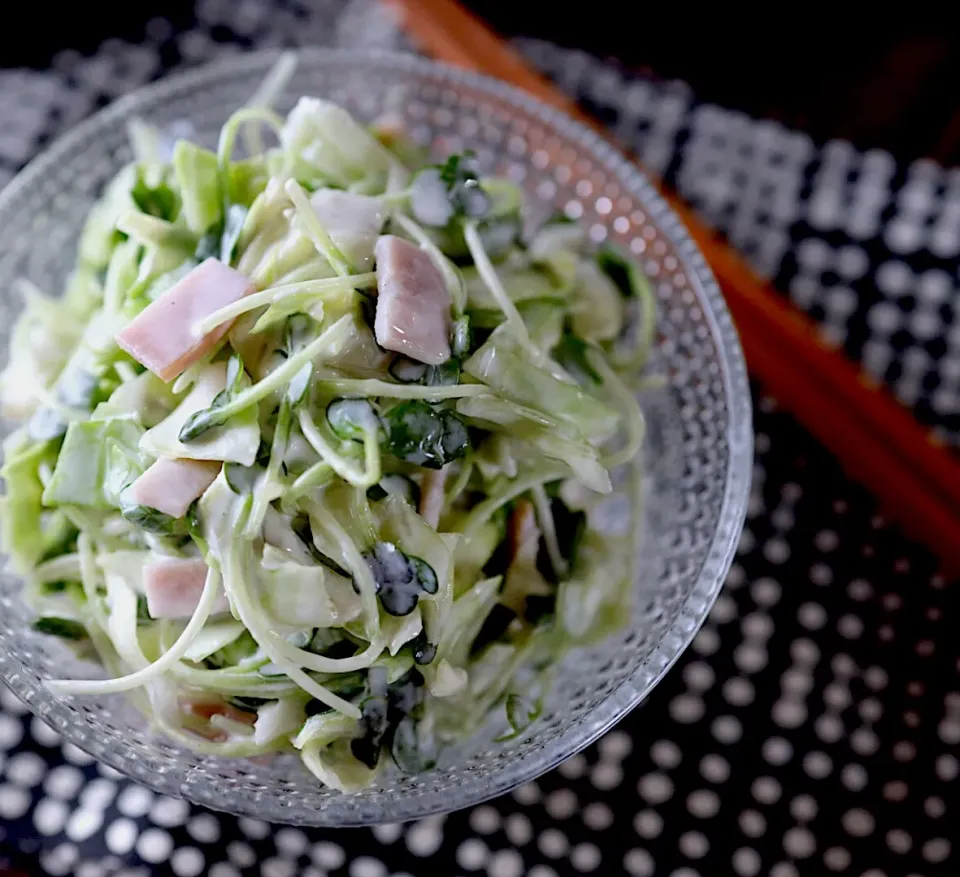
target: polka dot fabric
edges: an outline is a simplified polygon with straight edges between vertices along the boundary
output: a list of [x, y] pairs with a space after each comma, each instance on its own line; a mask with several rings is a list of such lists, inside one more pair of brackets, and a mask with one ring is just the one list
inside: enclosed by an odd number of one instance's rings
[[955, 292], [960, 263], [960, 169], [944, 169], [925, 159], [900, 168], [889, 154], [875, 150], [862, 152], [839, 140], [818, 148], [807, 135], [698, 101], [686, 85], [642, 80], [589, 57], [533, 39], [518, 43], [525, 55], [606, 123], [650, 168], [673, 186], [765, 276], [817, 321], [825, 339], [858, 361], [950, 445], [960, 445], [960, 299]]
[[[840, 874], [877, 877], [958, 873], [960, 694], [957, 591], [933, 574], [934, 560], [885, 525], [868, 494], [845, 480], [830, 456], [756, 388], [757, 460], [748, 523], [724, 593], [688, 653], [641, 708], [593, 746], [538, 781], [474, 809], [410, 824], [339, 832], [293, 829], [212, 813], [130, 783], [68, 744], [5, 692], [0, 695], [0, 859], [31, 874], [214, 877], [418, 877], [430, 874], [549, 877], [590, 874], [753, 877]], [[948, 172], [925, 164], [899, 169], [882, 153], [857, 153], [844, 143], [817, 149], [805, 136], [699, 103], [684, 85], [635, 79], [582, 54], [524, 39], [518, 47], [636, 148], [651, 168], [669, 179], [768, 276], [820, 322], [825, 333], [873, 371], [950, 440], [959, 441], [960, 324], [955, 322], [960, 186]], [[200, 1], [195, 28], [176, 34], [162, 20], [149, 23], [142, 46], [108, 43], [93, 57], [62, 54], [50, 73], [0, 72], [0, 183], [59, 131], [100, 105], [177, 65], [198, 63], [245, 46], [330, 43], [401, 45], [387, 18], [370, 3]]]
[[538, 781], [471, 810], [414, 823], [343, 832], [306, 831], [212, 813], [131, 784], [66, 744], [6, 694], [0, 702], [0, 820], [11, 852], [36, 855], [44, 874], [268, 875], [331, 875], [357, 877], [439, 873], [507, 877], [622, 873], [644, 875], [783, 874], [930, 875], [954, 872], [960, 741], [960, 684], [951, 632], [959, 621], [956, 595], [933, 572], [933, 561], [877, 518], [870, 495], [845, 481], [832, 459], [758, 391], [758, 455], [751, 509], [741, 549], [722, 597], [687, 655], [641, 708], [593, 746]]

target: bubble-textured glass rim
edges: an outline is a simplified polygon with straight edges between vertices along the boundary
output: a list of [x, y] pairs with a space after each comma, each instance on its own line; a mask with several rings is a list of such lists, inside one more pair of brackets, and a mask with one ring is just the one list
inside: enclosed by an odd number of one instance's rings
[[[216, 790], [202, 789], [184, 771], [133, 769], [141, 757], [133, 743], [122, 739], [103, 746], [90, 737], [90, 718], [78, 716], [46, 690], [2, 644], [9, 633], [0, 626], [0, 676], [33, 711], [45, 717], [67, 739], [108, 765], [161, 793], [182, 797], [243, 815], [293, 823], [343, 826], [407, 820], [473, 805], [537, 777], [590, 744], [647, 696], [692, 640], [717, 596], [734, 555], [745, 515], [752, 467], [752, 440], [750, 394], [740, 343], [718, 286], [701, 254], [670, 207], [644, 175], [601, 137], [575, 121], [518, 90], [493, 79], [413, 56], [394, 53], [318, 49], [297, 51], [302, 66], [318, 70], [373, 69], [380, 75], [422, 76], [452, 87], [460, 86], [497, 101], [556, 131], [567, 141], [587, 153], [642, 205], [645, 215], [671, 245], [685, 273], [717, 349], [720, 374], [727, 411], [725, 483], [716, 527], [693, 585], [669, 629], [646, 658], [593, 709], [540, 746], [511, 756], [492, 774], [464, 772], [453, 789], [435, 790], [425, 788], [400, 796], [386, 791], [363, 801], [363, 808], [336, 805], [338, 800], [348, 801], [350, 796], [332, 797], [312, 809], [295, 806], [295, 802], [280, 800], [265, 808], [261, 795], [231, 795], [229, 801], [217, 799]], [[182, 94], [258, 71], [267, 72], [278, 52], [259, 52], [234, 57], [148, 86], [123, 98], [76, 127], [35, 160], [0, 194], [0, 214], [98, 134], [135, 115], [149, 115], [151, 105], [170, 102]]]

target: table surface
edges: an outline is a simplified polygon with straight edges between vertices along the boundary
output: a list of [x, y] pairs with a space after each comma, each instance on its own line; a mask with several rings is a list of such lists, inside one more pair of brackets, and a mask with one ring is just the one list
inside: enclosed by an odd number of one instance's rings
[[[26, 873], [94, 877], [101, 874], [232, 877], [241, 874], [371, 877], [437, 874], [551, 877], [563, 874], [788, 876], [831, 873], [891, 877], [959, 872], [953, 827], [960, 816], [958, 590], [934, 575], [934, 559], [880, 519], [870, 493], [848, 482], [833, 459], [755, 386], [757, 457], [748, 520], [726, 590], [692, 648], [645, 704], [598, 743], [541, 779], [484, 806], [415, 824], [345, 832], [277, 828], [161, 798], [93, 764], [5, 694], [0, 695], [0, 857]], [[936, 164], [898, 162], [888, 152], [859, 150], [842, 140], [818, 143], [807, 134], [715, 106], [684, 82], [653, 77], [527, 36], [516, 46], [635, 148], [647, 166], [666, 178], [832, 336], [950, 441], [960, 441], [960, 331], [955, 284], [960, 264], [960, 178]], [[58, 54], [49, 70], [0, 72], [0, 173], [9, 175], [55, 134], [103, 103], [174, 67], [206, 61], [235, 45], [403, 44], [367, 3], [276, 4], [198, 0], [181, 27], [155, 20], [147, 35]]]

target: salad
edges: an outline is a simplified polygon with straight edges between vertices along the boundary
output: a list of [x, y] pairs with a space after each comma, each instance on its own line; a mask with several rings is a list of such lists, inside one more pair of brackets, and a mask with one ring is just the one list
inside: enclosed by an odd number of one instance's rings
[[182, 138], [173, 144], [141, 121], [130, 126], [135, 160], [120, 171], [90, 213], [64, 295], [53, 299], [28, 283], [0, 387], [3, 414], [23, 422], [3, 446], [2, 544], [42, 630], [103, 665], [111, 679], [50, 679], [49, 688], [63, 697], [128, 693], [161, 733], [201, 753], [237, 757], [294, 751], [321, 782], [342, 791], [365, 787], [390, 760], [405, 773], [430, 769], [442, 745], [494, 720], [504, 740], [521, 734], [539, 715], [552, 670], [565, 649], [608, 635], [627, 619], [637, 560], [634, 535], [608, 535], [594, 519], [616, 469], [638, 486], [644, 423], [635, 397], [653, 333], [653, 296], [637, 265], [611, 246], [592, 247], [582, 228], [561, 215], [524, 235], [522, 192], [507, 180], [480, 175], [470, 152], [433, 163], [393, 124], [363, 125], [333, 103], [305, 96], [284, 119], [269, 107], [291, 70], [285, 58], [256, 99], [230, 117], [213, 152]]

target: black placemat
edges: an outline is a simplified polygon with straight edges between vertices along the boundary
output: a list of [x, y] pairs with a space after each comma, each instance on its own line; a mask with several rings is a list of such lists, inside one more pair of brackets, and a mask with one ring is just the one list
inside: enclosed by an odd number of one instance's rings
[[758, 120], [699, 101], [684, 83], [651, 81], [586, 55], [534, 40], [519, 40], [522, 53], [608, 124], [640, 157], [645, 165], [671, 185], [715, 228], [726, 235], [756, 269], [817, 321], [825, 337], [859, 362], [950, 445], [960, 446], [960, 295], [956, 286], [960, 267], [960, 169], [946, 169], [926, 159], [899, 166], [890, 154], [879, 150], [861, 152], [842, 140], [816, 144], [806, 135], [769, 120]]

